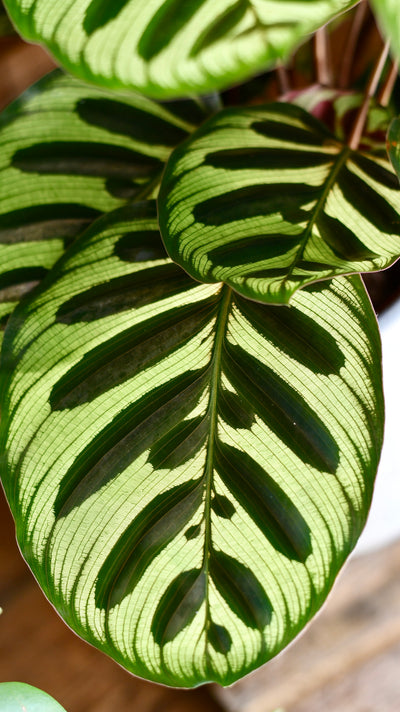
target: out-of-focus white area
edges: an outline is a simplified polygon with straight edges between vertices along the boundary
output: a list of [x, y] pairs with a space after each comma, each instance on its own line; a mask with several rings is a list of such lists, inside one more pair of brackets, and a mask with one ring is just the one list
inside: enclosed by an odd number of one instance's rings
[[383, 362], [383, 376], [385, 396], [385, 407], [386, 411], [384, 444], [377, 476], [373, 501], [366, 527], [355, 549], [355, 553], [364, 553], [382, 546], [400, 536], [400, 374], [400, 299], [395, 304], [383, 313], [379, 319], [382, 340]]

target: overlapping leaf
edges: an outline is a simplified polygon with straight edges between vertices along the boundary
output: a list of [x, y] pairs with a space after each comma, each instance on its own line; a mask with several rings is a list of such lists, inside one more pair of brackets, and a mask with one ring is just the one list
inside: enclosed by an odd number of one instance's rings
[[158, 98], [204, 92], [230, 84], [287, 56], [310, 33], [340, 12], [356, 4], [352, 0], [245, 0], [125, 0], [6, 0], [6, 6], [19, 30], [26, 38], [44, 43], [65, 68], [85, 79], [116, 88], [135, 88]]
[[209, 120], [187, 141], [174, 151], [167, 165], [159, 195], [160, 227], [169, 255], [196, 279], [205, 282], [224, 282], [247, 297], [265, 302], [287, 303], [295, 291], [306, 284], [341, 274], [383, 269], [400, 256], [400, 185], [388, 159], [353, 151], [333, 137], [323, 125], [299, 107], [287, 103], [245, 109], [227, 109]]
[[123, 208], [95, 222], [47, 277], [37, 292], [17, 308], [9, 323], [3, 347], [0, 449], [3, 456], [2, 478], [16, 522], [20, 546], [45, 592], [67, 621], [82, 636], [138, 675], [175, 686], [191, 686], [211, 679], [227, 685], [274, 655], [295, 635], [321, 605], [343, 561], [356, 542], [366, 517], [382, 438], [382, 404], [379, 337], [370, 304], [359, 277], [342, 277], [299, 291], [289, 307], [266, 306], [247, 300], [222, 284], [198, 284], [166, 256], [158, 231], [153, 202]]
[[40, 83], [2, 115], [0, 126], [0, 324], [4, 323], [19, 297], [41, 279], [62, 253], [66, 245], [97, 216], [122, 204], [159, 179], [164, 163], [171, 151], [204, 117], [203, 111], [192, 100], [177, 104], [161, 105], [139, 96], [120, 96], [86, 86], [74, 79], [56, 73]]
[[400, 20], [399, 5], [397, 0], [371, 0], [371, 5], [375, 14], [378, 23], [384, 36], [390, 40], [391, 48], [394, 55], [400, 60]]

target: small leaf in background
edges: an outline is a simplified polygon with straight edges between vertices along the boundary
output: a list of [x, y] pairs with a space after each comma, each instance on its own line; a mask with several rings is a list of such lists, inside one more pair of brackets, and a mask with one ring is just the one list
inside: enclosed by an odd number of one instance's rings
[[118, 209], [94, 222], [59, 262], [37, 290], [18, 306], [8, 324], [1, 358], [2, 388], [0, 438], [3, 483], [16, 523], [19, 545], [44, 591], [68, 623], [77, 633], [139, 676], [169, 685], [188, 687], [212, 680], [227, 686], [276, 654], [299, 632], [324, 601], [343, 562], [355, 544], [366, 520], [381, 445], [383, 414], [379, 335], [370, 303], [359, 277], [344, 277], [307, 287], [295, 294], [290, 307], [264, 305], [246, 299], [222, 284], [198, 284], [167, 257], [158, 231], [155, 202], [151, 201]]
[[19, 31], [29, 40], [42, 42], [65, 68], [84, 79], [112, 88], [137, 89], [157, 98], [205, 93], [233, 83], [288, 57], [306, 36], [338, 14], [354, 5], [354, 0], [299, 0], [289, 3], [272, 0], [155, 0], [150, 3], [144, 0], [70, 0], [66, 8], [65, 0], [6, 0], [5, 4]]
[[399, 179], [400, 179], [400, 118], [396, 116], [392, 121], [389, 127], [387, 135], [387, 140], [386, 145], [389, 157]]
[[0, 685], [0, 709], [3, 712], [65, 712], [64, 708], [49, 695], [41, 690], [25, 683], [17, 682], [2, 682]]
[[3, 113], [0, 122], [0, 329], [20, 298], [42, 278], [64, 251], [65, 247], [98, 216], [130, 200], [147, 186], [155, 188], [170, 152], [179, 143], [205, 118], [203, 111], [194, 101], [172, 102], [162, 105], [140, 96], [122, 96], [95, 89], [56, 71], [26, 93]]
[[172, 153], [164, 174], [159, 196], [160, 229], [169, 255], [194, 278], [205, 283], [223, 282], [248, 298], [263, 302], [287, 303], [296, 291], [305, 285], [341, 274], [379, 270], [393, 263], [400, 255], [400, 185], [388, 160], [378, 155], [352, 151], [338, 140], [317, 120], [297, 105], [278, 103], [261, 107], [224, 110], [210, 119]]
[[[301, 107], [321, 121], [341, 143], [348, 142], [359, 110], [364, 100], [364, 95], [359, 92], [334, 89], [315, 84], [303, 89], [289, 92], [282, 97], [282, 101], [293, 103]], [[386, 157], [386, 148], [385, 143], [387, 128], [392, 117], [391, 109], [379, 105], [372, 99], [360, 144], [359, 150], [371, 152], [384, 158]]]

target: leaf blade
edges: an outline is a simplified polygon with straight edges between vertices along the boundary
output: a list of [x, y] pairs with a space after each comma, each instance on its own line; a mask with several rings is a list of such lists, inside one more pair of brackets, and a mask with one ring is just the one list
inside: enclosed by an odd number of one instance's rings
[[172, 147], [185, 138], [194, 126], [189, 120], [192, 115], [195, 123], [203, 119], [194, 102], [187, 101], [188, 120], [180, 118], [175, 106], [165, 107], [140, 97], [116, 96], [87, 86], [55, 71], [26, 93], [2, 115], [0, 126], [1, 159], [0, 164], [0, 304], [8, 304], [8, 315], [23, 294], [37, 284], [63, 253], [66, 247], [98, 216], [123, 204], [157, 181]]
[[25, 3], [20, 0], [6, 0], [8, 11], [19, 30], [27, 39], [43, 42], [66, 69], [84, 79], [112, 88], [135, 89], [158, 98], [208, 92], [248, 77], [252, 72], [259, 71], [288, 56], [308, 34], [354, 4], [351, 0], [300, 0], [292, 7], [290, 18], [284, 3], [278, 3], [273, 0], [240, 0], [232, 5], [228, 0], [193, 0], [186, 2], [179, 0], [158, 0], [149, 5], [141, 0], [119, 0], [112, 3], [101, 0], [69, 1], [68, 5], [41, 0]]
[[261, 302], [287, 304], [297, 290], [309, 284], [338, 275], [378, 270], [394, 262], [400, 255], [400, 187], [388, 161], [377, 156], [354, 152], [336, 140], [320, 122], [296, 105], [278, 103], [259, 108], [225, 110], [210, 119], [172, 154], [167, 164], [159, 195], [160, 227], [167, 250], [171, 257], [195, 279], [209, 283], [222, 281], [244, 296]]
[[[340, 566], [356, 542], [367, 515], [382, 437], [382, 397], [379, 366], [379, 339], [369, 301], [359, 278], [342, 278], [298, 292], [291, 307], [270, 307], [252, 303], [218, 285], [198, 285], [184, 274], [178, 290], [164, 291], [148, 273], [164, 266], [174, 280], [176, 267], [150, 239], [151, 251], [145, 252], [148, 239], [157, 228], [155, 205], [151, 202], [128, 206], [98, 220], [70, 249], [31, 298], [17, 308], [7, 329], [1, 364], [1, 420], [2, 478], [17, 525], [20, 547], [49, 598], [78, 633], [139, 676], [184, 687], [212, 680], [228, 684], [276, 654], [301, 628], [324, 601]], [[283, 431], [274, 426], [273, 414], [258, 407], [243, 375], [237, 378], [236, 349], [245, 350], [266, 381], [256, 378], [265, 395], [274, 378], [283, 411], [293, 415], [293, 393], [297, 392], [304, 422], [316, 411], [325, 431], [330, 432], [339, 453], [330, 464], [311, 456], [311, 465], [304, 461], [288, 431], [297, 431], [292, 418]], [[138, 278], [147, 271], [148, 298], [94, 313], [76, 301], [81, 295], [121, 277]], [[315, 350], [327, 339], [322, 362], [302, 354], [302, 325], [316, 325], [311, 341]], [[104, 378], [118, 344], [128, 370], [119, 363], [116, 377]], [[154, 321], [164, 318], [164, 334], [152, 341]], [[284, 334], [298, 314], [299, 324], [285, 344]], [[190, 316], [193, 326], [184, 332], [176, 326]], [[176, 321], [168, 326], [172, 308], [177, 310]], [[129, 234], [129, 252], [119, 248]], [[234, 473], [235, 467], [248, 485], [247, 489]], [[337, 351], [328, 356], [334, 337]], [[143, 258], [131, 261], [132, 250]]]

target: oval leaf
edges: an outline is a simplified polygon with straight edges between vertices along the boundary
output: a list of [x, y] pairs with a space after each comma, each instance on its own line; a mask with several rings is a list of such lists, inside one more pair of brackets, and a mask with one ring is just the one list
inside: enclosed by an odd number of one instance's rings
[[287, 303], [295, 291], [307, 284], [341, 274], [383, 269], [400, 256], [400, 189], [399, 182], [388, 161], [377, 156], [352, 151], [333, 137], [320, 122], [299, 107], [288, 104], [274, 104], [259, 108], [225, 110], [210, 119], [173, 153], [167, 165], [159, 195], [160, 227], [169, 255], [196, 279], [203, 282], [223, 282], [247, 297], [264, 302]]
[[140, 96], [120, 96], [95, 89], [56, 72], [28, 92], [2, 115], [0, 127], [0, 329], [4, 324], [19, 298], [42, 278], [64, 251], [65, 247], [99, 215], [124, 203], [159, 180], [165, 162], [174, 146], [181, 142], [204, 117], [202, 110], [192, 101], [162, 106]]
[[228, 85], [268, 66], [279, 58], [285, 58], [310, 33], [340, 12], [354, 5], [354, 0], [299, 0], [290, 3], [271, 0], [152, 0], [71, 0], [6, 0], [5, 4], [18, 29], [27, 39], [43, 42], [64, 67], [84, 79], [113, 88], [134, 88], [159, 98], [205, 92]]
[[245, 299], [226, 286], [197, 284], [166, 256], [158, 231], [154, 204], [150, 202], [123, 208], [95, 222], [51, 272], [37, 292], [17, 308], [7, 327], [2, 360], [1, 440], [4, 485], [16, 522], [20, 547], [47, 595], [73, 630], [136, 674], [169, 685], [186, 687], [213, 680], [226, 686], [273, 656], [292, 639], [322, 604], [342, 563], [355, 544], [366, 518], [381, 444], [383, 415], [379, 339], [374, 315], [359, 277], [344, 277], [298, 292], [291, 307], [264, 306]]
[[64, 708], [49, 695], [39, 689], [25, 683], [17, 682], [4, 682], [0, 684], [0, 709], [6, 712], [65, 712]]

